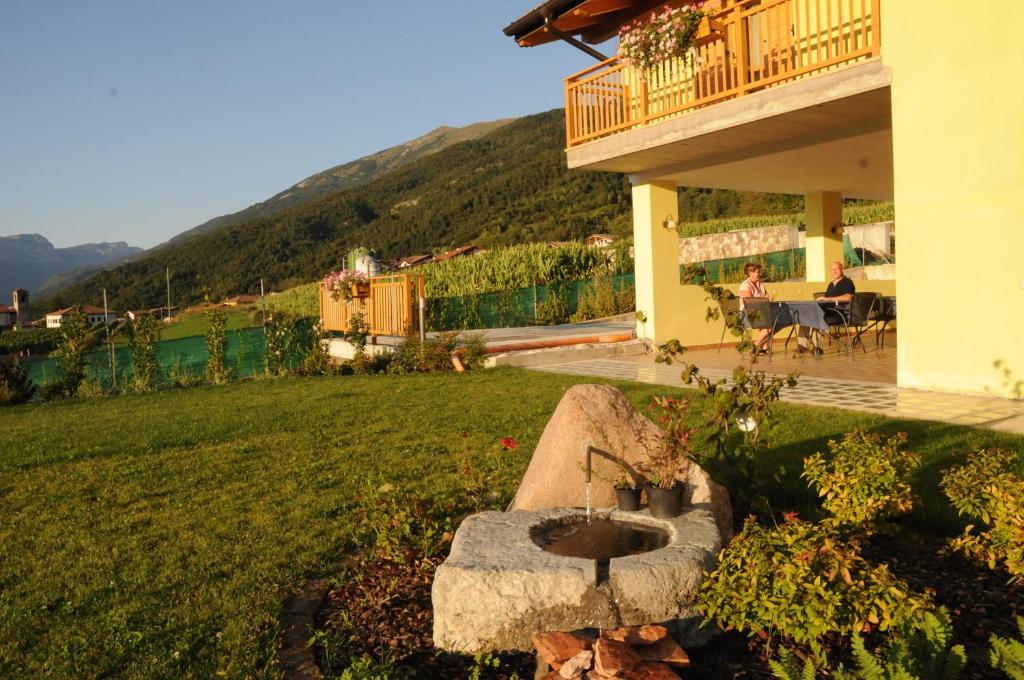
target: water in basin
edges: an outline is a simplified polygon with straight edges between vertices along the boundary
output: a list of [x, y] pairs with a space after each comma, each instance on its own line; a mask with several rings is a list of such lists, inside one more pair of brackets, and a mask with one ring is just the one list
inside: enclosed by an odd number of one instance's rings
[[589, 519], [582, 517], [539, 527], [532, 532], [532, 539], [546, 551], [563, 556], [603, 560], [647, 552], [666, 546], [669, 540], [669, 534], [661, 529], [647, 525], [618, 521], [600, 517]]

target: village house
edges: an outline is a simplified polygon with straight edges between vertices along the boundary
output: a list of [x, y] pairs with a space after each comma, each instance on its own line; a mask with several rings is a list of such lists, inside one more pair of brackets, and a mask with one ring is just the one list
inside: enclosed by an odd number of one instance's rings
[[14, 307], [5, 305], [0, 305], [0, 331], [9, 330], [16, 325], [18, 316], [17, 311]]
[[437, 262], [456, 258], [458, 257], [473, 256], [485, 253], [486, 250], [473, 244], [470, 244], [447, 251], [433, 258], [432, 262]]
[[594, 234], [587, 237], [585, 241], [586, 245], [592, 247], [604, 248], [613, 244], [616, 238], [608, 234]]
[[[82, 306], [81, 311], [89, 325], [115, 321], [120, 318], [115, 311], [91, 306]], [[46, 328], [59, 328], [75, 311], [74, 307], [68, 308], [46, 314]]]
[[397, 263], [397, 268], [400, 269], [426, 264], [432, 261], [432, 256], [428, 255], [414, 255], [401, 258]]

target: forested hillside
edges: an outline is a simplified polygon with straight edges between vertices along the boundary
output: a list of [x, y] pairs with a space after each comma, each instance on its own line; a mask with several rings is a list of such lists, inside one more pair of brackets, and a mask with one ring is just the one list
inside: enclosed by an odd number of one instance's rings
[[[487, 245], [581, 238], [596, 231], [628, 234], [630, 227], [629, 185], [626, 176], [610, 173], [571, 172], [565, 167], [563, 111], [554, 110], [514, 121], [481, 138], [462, 142], [399, 168], [363, 186], [332, 193], [307, 204], [248, 221], [162, 249], [139, 261], [129, 262], [62, 291], [49, 302], [53, 307], [76, 302], [97, 304], [105, 287], [116, 309], [160, 305], [165, 296], [164, 269], [171, 271], [172, 303], [183, 304], [198, 301], [207, 289], [213, 298], [258, 290], [261, 276], [267, 288], [278, 290], [315, 279], [339, 265], [345, 252], [358, 245], [373, 247], [385, 261], [416, 253], [441, 250], [471, 242]], [[681, 190], [681, 217], [690, 220], [735, 214], [789, 212], [799, 205], [790, 197], [718, 191]]]

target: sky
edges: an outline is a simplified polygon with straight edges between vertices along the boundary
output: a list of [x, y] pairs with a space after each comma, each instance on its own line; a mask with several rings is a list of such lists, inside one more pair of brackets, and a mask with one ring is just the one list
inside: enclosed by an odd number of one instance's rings
[[595, 62], [564, 42], [522, 49], [500, 31], [539, 2], [535, 0], [333, 1], [194, 0], [112, 1], [3, 0], [0, 4], [0, 236], [39, 232], [59, 247], [102, 241], [121, 241], [147, 248], [216, 216], [234, 212], [265, 199], [312, 174], [424, 134], [440, 125], [455, 126], [546, 111], [563, 104], [562, 78]]

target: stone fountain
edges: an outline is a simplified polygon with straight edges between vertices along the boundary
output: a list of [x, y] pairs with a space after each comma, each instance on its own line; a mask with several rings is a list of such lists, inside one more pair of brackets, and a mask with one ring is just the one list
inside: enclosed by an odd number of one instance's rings
[[[656, 623], [666, 625], [683, 646], [700, 646], [713, 634], [696, 611], [698, 589], [703, 571], [714, 566], [716, 555], [730, 538], [732, 522], [727, 493], [693, 463], [682, 477], [687, 485], [683, 515], [669, 519], [652, 518], [647, 512], [622, 512], [608, 508], [615, 502], [612, 481], [620, 469], [616, 457], [630, 468], [645, 457], [638, 444], [643, 436], [659, 436], [662, 430], [638, 413], [619, 390], [607, 385], [579, 385], [568, 390], [546, 427], [509, 512], [483, 512], [467, 518], [457, 530], [448, 559], [437, 569], [432, 589], [435, 647], [466, 653], [496, 650], [531, 650], [533, 634], [541, 631], [610, 628]], [[627, 524], [647, 536], [637, 548], [590, 553], [559, 550], [551, 536], [571, 536], [586, 520], [585, 449], [584, 441], [605, 455], [594, 456], [593, 517]]]

